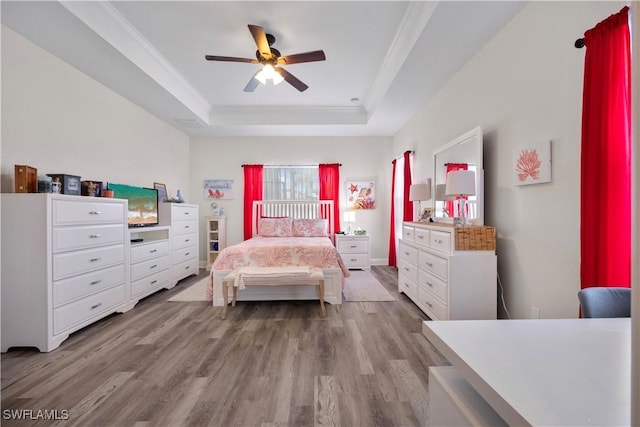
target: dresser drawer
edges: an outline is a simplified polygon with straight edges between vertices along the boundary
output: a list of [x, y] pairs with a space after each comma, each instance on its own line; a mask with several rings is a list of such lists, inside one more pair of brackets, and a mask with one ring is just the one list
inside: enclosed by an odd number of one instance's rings
[[169, 258], [168, 254], [160, 257], [144, 261], [131, 265], [131, 281], [136, 280], [162, 270], [169, 268], [170, 264]]
[[189, 206], [183, 205], [175, 204], [171, 206], [172, 210], [171, 215], [171, 221], [196, 220], [197, 222], [198, 210], [196, 206]]
[[187, 220], [177, 221], [173, 223], [172, 230], [173, 235], [181, 235], [195, 233], [197, 234], [198, 230], [198, 223], [197, 218], [193, 220]]
[[149, 292], [165, 287], [168, 283], [170, 274], [169, 269], [165, 269], [156, 273], [131, 282], [131, 291], [132, 297], [136, 297]]
[[172, 263], [174, 264], [181, 263], [185, 261], [190, 260], [197, 257], [197, 246], [192, 246], [188, 247], [175, 249], [172, 254]]
[[447, 309], [445, 305], [429, 292], [419, 292], [418, 299], [418, 304], [423, 311], [433, 320], [448, 320]]
[[121, 303], [125, 302], [125, 289], [124, 284], [116, 287], [108, 289], [97, 294], [91, 295], [82, 299], [62, 306], [53, 310], [53, 333], [58, 334], [68, 329], [93, 317], [105, 312]]
[[410, 242], [414, 242], [414, 234], [415, 228], [410, 226], [403, 226], [403, 230], [402, 239], [407, 241]]
[[368, 253], [368, 239], [360, 239], [340, 238], [338, 241], [338, 245], [337, 250], [342, 254], [347, 254]]
[[414, 239], [415, 243], [423, 246], [428, 247], [430, 244], [430, 230], [429, 230], [417, 228], [415, 230], [415, 234]]
[[119, 264], [124, 263], [124, 244], [104, 247], [56, 254], [53, 255], [53, 279], [56, 280], [72, 276], [78, 274], [84, 273]]
[[164, 240], [162, 241], [154, 242], [152, 243], [135, 245], [131, 247], [131, 263], [136, 263], [145, 260], [168, 254], [169, 252], [169, 240]]
[[418, 263], [419, 267], [445, 281], [448, 281], [448, 263], [447, 259], [444, 259], [426, 252], [419, 252], [419, 259]]
[[58, 252], [102, 246], [120, 243], [124, 243], [125, 233], [125, 229], [123, 224], [114, 224], [112, 225], [102, 225], [69, 227], [55, 227], [53, 230], [53, 251]]
[[175, 249], [183, 248], [192, 246], [197, 244], [198, 240], [198, 235], [196, 231], [195, 233], [172, 236], [172, 247], [175, 251]]
[[53, 200], [53, 225], [60, 225], [85, 224], [112, 223], [121, 223], [126, 219], [123, 203], [86, 202], [63, 200]]
[[417, 299], [418, 291], [418, 287], [415, 281], [411, 279], [406, 275], [404, 273], [400, 272], [398, 276], [398, 291], [404, 293], [413, 300]]
[[405, 260], [417, 266], [418, 258], [418, 250], [415, 248], [402, 243], [404, 242], [401, 239], [399, 246], [399, 257], [401, 260]]
[[448, 254], [451, 253], [451, 238], [452, 234], [451, 233], [433, 230], [431, 230], [430, 237], [430, 246], [431, 248]]
[[76, 299], [104, 290], [122, 283], [124, 283], [124, 263], [116, 266], [107, 268], [62, 280], [53, 282], [53, 305], [56, 307]]
[[197, 257], [189, 260], [176, 264], [172, 267], [173, 271], [172, 273], [177, 280], [179, 280], [190, 275], [199, 273], [199, 263]]
[[403, 274], [410, 278], [412, 280], [417, 282], [417, 270], [418, 270], [416, 266], [402, 259], [400, 259], [398, 265], [398, 271]]
[[448, 301], [448, 292], [447, 283], [428, 273], [423, 270], [419, 270], [418, 275], [418, 283], [420, 287], [420, 292], [429, 292], [437, 296], [440, 300], [446, 304]]

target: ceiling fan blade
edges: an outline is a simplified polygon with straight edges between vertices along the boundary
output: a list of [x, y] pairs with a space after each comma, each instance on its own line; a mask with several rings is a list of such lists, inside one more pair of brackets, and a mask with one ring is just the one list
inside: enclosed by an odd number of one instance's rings
[[245, 58], [234, 57], [224, 56], [209, 55], [205, 55], [205, 59], [211, 61], [220, 61], [233, 62], [252, 63], [256, 64], [259, 62], [255, 59]]
[[309, 88], [308, 87], [308, 86], [300, 80], [294, 76], [286, 70], [282, 68], [276, 68], [276, 71], [290, 84], [295, 87], [298, 91], [302, 92]]
[[296, 54], [284, 56], [278, 58], [278, 63], [282, 65], [287, 65], [299, 63], [311, 62], [318, 61], [322, 61], [326, 59], [325, 53], [321, 50], [314, 51]]
[[260, 53], [265, 59], [270, 59], [272, 55], [270, 47], [263, 27], [254, 25], [247, 25], [254, 39]]
[[247, 84], [244, 89], [244, 92], [253, 92], [257, 87], [259, 83], [259, 81], [255, 78], [257, 74], [262, 70], [260, 68], [251, 78], [249, 82]]

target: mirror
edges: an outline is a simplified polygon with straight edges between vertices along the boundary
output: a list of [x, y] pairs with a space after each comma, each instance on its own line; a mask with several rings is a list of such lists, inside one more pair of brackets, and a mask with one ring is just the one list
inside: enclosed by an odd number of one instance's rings
[[475, 172], [475, 195], [466, 197], [467, 224], [484, 225], [483, 160], [483, 141], [481, 128], [477, 127], [472, 130], [440, 147], [434, 151], [434, 186], [432, 193], [434, 202], [435, 222], [454, 222], [454, 217], [458, 216], [459, 203], [449, 196], [445, 196], [445, 190], [447, 169], [466, 168]]

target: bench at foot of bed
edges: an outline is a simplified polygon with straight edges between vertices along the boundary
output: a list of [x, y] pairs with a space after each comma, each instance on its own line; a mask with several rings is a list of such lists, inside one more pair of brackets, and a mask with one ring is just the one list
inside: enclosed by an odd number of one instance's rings
[[323, 270], [319, 268], [298, 268], [265, 267], [253, 268], [234, 270], [223, 277], [222, 282], [222, 291], [224, 302], [221, 317], [225, 320], [228, 303], [228, 287], [232, 285], [232, 307], [235, 307], [236, 303], [238, 288], [244, 288], [244, 286], [269, 286], [292, 285], [307, 285], [318, 286], [318, 293], [322, 317], [326, 318], [326, 312], [324, 304], [324, 277]]

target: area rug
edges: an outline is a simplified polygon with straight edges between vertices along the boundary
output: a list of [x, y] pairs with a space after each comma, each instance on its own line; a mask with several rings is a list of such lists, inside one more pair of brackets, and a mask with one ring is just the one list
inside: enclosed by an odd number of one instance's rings
[[170, 302], [183, 302], [202, 301], [206, 301], [206, 293], [209, 276], [206, 277], [191, 285], [186, 286], [190, 286], [166, 301]]
[[364, 271], [356, 270], [354, 271], [350, 271], [350, 277], [346, 278], [344, 285], [343, 293], [345, 300], [350, 302], [387, 301], [395, 301], [395, 299], [379, 282], [372, 274], [370, 271]]

